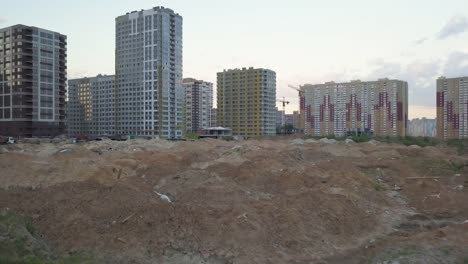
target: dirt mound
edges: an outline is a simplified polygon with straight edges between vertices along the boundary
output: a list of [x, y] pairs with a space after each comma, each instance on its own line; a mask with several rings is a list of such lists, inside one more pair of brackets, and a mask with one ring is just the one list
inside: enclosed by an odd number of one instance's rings
[[[346, 260], [362, 263], [363, 259], [372, 263], [385, 263], [386, 256], [395, 261], [418, 260], [429, 263], [439, 261], [445, 249], [434, 246], [438, 239], [431, 237], [432, 232], [444, 231], [450, 251], [446, 264], [468, 255], [461, 245], [467, 238], [453, 230], [465, 227], [461, 223], [468, 218], [466, 175], [464, 169], [466, 157], [453, 155], [443, 149], [423, 149], [383, 144], [291, 144], [290, 139], [276, 140], [253, 140], [238, 142], [207, 140], [192, 142], [168, 142], [161, 140], [140, 140], [124, 142], [101, 141], [80, 145], [58, 144], [22, 144], [1, 153], [0, 208], [9, 208], [16, 213], [29, 216], [48, 242], [61, 253], [87, 251], [103, 263], [340, 263]], [[410, 255], [404, 248], [414, 248]], [[433, 251], [421, 258], [423, 251]], [[442, 161], [436, 164], [433, 155]], [[395, 241], [405, 246], [395, 246]]]

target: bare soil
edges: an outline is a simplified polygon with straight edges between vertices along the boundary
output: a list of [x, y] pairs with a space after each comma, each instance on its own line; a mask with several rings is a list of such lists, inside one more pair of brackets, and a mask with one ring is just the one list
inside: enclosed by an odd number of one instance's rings
[[[137, 140], [125, 142], [102, 141], [83, 144], [49, 143], [0, 146], [0, 208], [29, 218], [51, 248], [64, 255], [76, 252], [90, 252], [98, 263], [326, 263], [468, 263], [468, 189], [467, 156], [459, 156], [455, 149], [443, 147], [411, 147], [378, 143], [343, 144], [307, 143], [283, 139], [234, 142], [207, 140], [191, 142], [171, 142], [160, 140]], [[157, 193], [166, 195], [172, 202], [162, 199]]]

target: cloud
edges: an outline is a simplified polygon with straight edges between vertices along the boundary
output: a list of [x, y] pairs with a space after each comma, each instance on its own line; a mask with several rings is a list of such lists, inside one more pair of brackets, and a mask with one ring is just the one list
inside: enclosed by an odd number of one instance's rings
[[[423, 116], [430, 113], [427, 109], [435, 108], [436, 79], [442, 75], [451, 78], [455, 77], [468, 76], [468, 52], [457, 51], [444, 56], [446, 58], [429, 60], [415, 60], [408, 63], [402, 63], [391, 61], [386, 61], [382, 59], [376, 59], [369, 62], [370, 71], [367, 77], [368, 80], [375, 80], [386, 77], [392, 79], [397, 79], [407, 81], [409, 86], [409, 93], [410, 105], [415, 106], [411, 108], [416, 113], [410, 113], [412, 117], [421, 115]], [[423, 108], [428, 108], [424, 111], [422, 111]]]
[[8, 21], [4, 18], [0, 17], [0, 24], [6, 23]]
[[439, 77], [443, 63], [441, 60], [431, 60], [427, 61], [419, 60], [415, 60], [405, 64], [396, 62], [384, 62], [376, 60], [368, 66], [374, 69], [369, 73], [367, 78], [370, 80], [376, 80], [382, 78], [398, 79], [408, 82], [410, 104], [430, 107], [434, 106], [435, 102], [436, 79]]
[[437, 38], [440, 40], [448, 38], [462, 33], [468, 30], [468, 19], [466, 16], [456, 15], [451, 18], [447, 23], [440, 31], [437, 35]]
[[428, 39], [427, 37], [423, 37], [425, 38], [421, 38], [419, 39], [414, 41], [413, 44], [416, 45], [421, 45], [425, 43]]
[[74, 79], [88, 77], [92, 77], [97, 75], [98, 74], [94, 74], [87, 70], [81, 69], [71, 69], [69, 70], [68, 71], [68, 79]]
[[442, 72], [445, 76], [450, 78], [453, 77], [457, 77], [468, 76], [468, 52], [463, 52], [457, 51], [452, 53], [447, 57], [447, 58], [443, 67], [443, 71]]

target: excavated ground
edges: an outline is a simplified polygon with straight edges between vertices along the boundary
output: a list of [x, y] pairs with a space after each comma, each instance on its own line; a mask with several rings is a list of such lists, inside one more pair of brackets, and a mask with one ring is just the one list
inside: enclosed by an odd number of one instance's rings
[[[265, 140], [234, 142], [207, 140], [192, 142], [170, 142], [161, 140], [117, 142], [105, 141], [80, 144], [52, 143], [0, 146], [0, 208], [29, 218], [50, 247], [62, 255], [84, 252], [92, 254], [96, 263], [372, 263], [468, 263], [468, 175], [465, 169], [468, 157], [457, 155], [456, 150], [444, 147], [410, 147], [380, 143], [334, 144], [285, 139]], [[157, 193], [166, 195], [172, 202], [165, 201]]]

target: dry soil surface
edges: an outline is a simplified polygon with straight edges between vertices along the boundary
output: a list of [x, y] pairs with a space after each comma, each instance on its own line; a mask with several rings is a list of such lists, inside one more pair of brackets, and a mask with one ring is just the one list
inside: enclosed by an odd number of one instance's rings
[[468, 164], [468, 157], [458, 155], [454, 149], [439, 147], [422, 148], [378, 143], [362, 143], [358, 144], [305, 142], [299, 140], [280, 139], [234, 142], [204, 140], [192, 142], [170, 142], [161, 140], [116, 142], [106, 141], [77, 144], [55, 143], [0, 146], [0, 207], [31, 218], [46, 242], [62, 254], [85, 251], [94, 254], [97, 263], [260, 263], [468, 263], [468, 174], [464, 166]]

